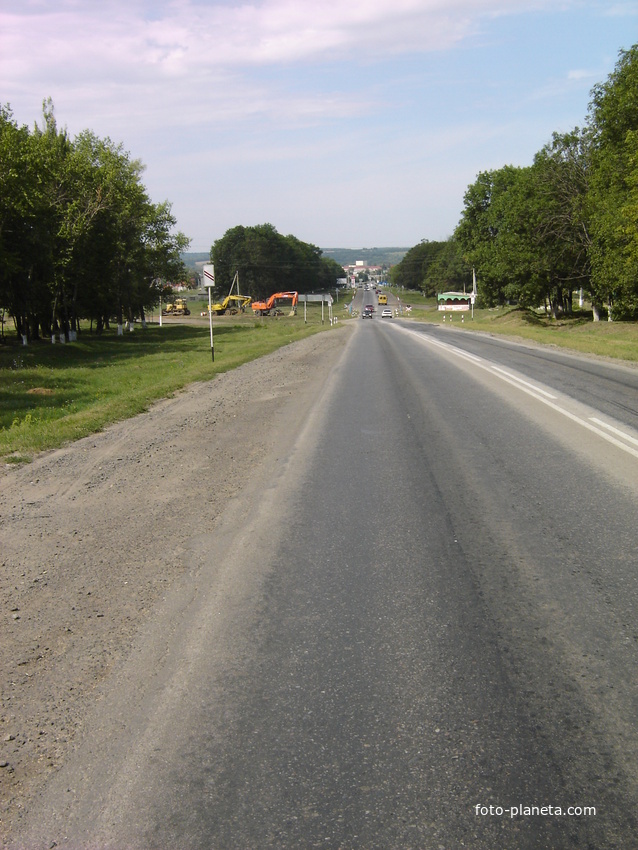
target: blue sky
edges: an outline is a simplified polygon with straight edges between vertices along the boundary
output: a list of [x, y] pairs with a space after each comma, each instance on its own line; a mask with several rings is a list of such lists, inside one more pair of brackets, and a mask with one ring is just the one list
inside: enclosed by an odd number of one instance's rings
[[592, 86], [605, 81], [617, 62], [619, 51], [638, 43], [638, 3], [595, 0], [252, 0], [244, 3], [233, 0], [0, 0], [0, 102], [11, 105], [16, 121], [31, 125], [40, 120], [42, 100], [52, 97], [58, 122], [73, 136], [85, 129], [112, 139], [145, 164], [144, 182], [153, 201], [169, 200], [193, 251], [205, 251], [232, 226], [270, 222], [280, 231], [324, 248], [404, 246], [451, 236], [462, 212], [464, 192], [479, 172], [509, 164], [527, 165], [553, 134], [585, 123]]

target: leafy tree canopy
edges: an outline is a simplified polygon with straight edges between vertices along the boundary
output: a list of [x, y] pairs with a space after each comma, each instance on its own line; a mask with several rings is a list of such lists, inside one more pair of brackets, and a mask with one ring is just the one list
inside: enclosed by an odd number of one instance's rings
[[239, 274], [241, 293], [250, 295], [255, 299], [262, 299], [277, 291], [296, 291], [301, 293], [333, 289], [337, 279], [344, 276], [343, 268], [329, 258], [323, 257], [320, 249], [314, 245], [303, 242], [292, 235], [282, 236], [271, 223], [247, 227], [239, 225], [230, 229], [211, 246], [210, 258], [215, 267], [216, 284], [220, 292], [230, 288], [235, 273]]
[[531, 306], [546, 305], [556, 316], [559, 311], [570, 311], [573, 289], [581, 288], [589, 293], [596, 318], [605, 303], [612, 317], [638, 317], [638, 45], [621, 52], [617, 66], [606, 82], [594, 87], [586, 128], [556, 135], [535, 157], [529, 168], [506, 167], [481, 173], [465, 193], [463, 214], [454, 234], [465, 260], [477, 269], [480, 293], [487, 303], [515, 302]]
[[51, 100], [43, 103], [42, 125], [30, 129], [16, 124], [9, 106], [0, 107], [0, 305], [13, 317], [19, 334], [32, 338], [76, 330], [81, 317], [94, 319], [98, 329], [115, 316], [118, 321], [144, 315], [144, 310], [157, 302], [163, 279], [177, 279], [184, 273], [180, 255], [190, 241], [183, 234], [174, 232], [175, 222], [169, 202], [153, 205], [141, 180], [143, 167], [140, 161], [131, 159], [121, 146], [86, 131], [73, 140], [57, 125]]

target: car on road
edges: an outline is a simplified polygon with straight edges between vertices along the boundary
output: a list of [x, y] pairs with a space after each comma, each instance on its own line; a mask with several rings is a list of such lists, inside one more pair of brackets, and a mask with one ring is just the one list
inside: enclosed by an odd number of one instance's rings
[[387, 308], [382, 310], [381, 317], [384, 318], [392, 318], [393, 314], [391, 309]]
[[372, 318], [375, 310], [374, 305], [368, 304], [364, 306], [362, 313], [362, 318]]

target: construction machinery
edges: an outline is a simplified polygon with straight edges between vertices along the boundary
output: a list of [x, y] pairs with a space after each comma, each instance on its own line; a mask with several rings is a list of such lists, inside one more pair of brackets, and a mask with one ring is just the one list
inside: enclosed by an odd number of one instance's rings
[[220, 302], [212, 304], [210, 310], [217, 315], [223, 315], [227, 313], [234, 315], [240, 312], [244, 312], [247, 307], [251, 304], [252, 299], [250, 296], [234, 295], [228, 295]]
[[[217, 315], [223, 315], [228, 312], [233, 315], [244, 311], [250, 305], [252, 300], [251, 296], [241, 295], [239, 291], [239, 279], [238, 272], [236, 272], [233, 279], [228, 295], [220, 302], [214, 303], [210, 305], [211, 312]], [[236, 287], [236, 294], [232, 293]]]
[[162, 316], [185, 316], [190, 315], [190, 311], [187, 306], [186, 300], [183, 298], [175, 298], [174, 301], [167, 303], [162, 310]]
[[291, 309], [289, 315], [295, 315], [298, 302], [298, 292], [280, 292], [272, 294], [266, 301], [256, 301], [251, 304], [252, 309], [256, 315], [268, 315], [273, 311], [281, 313], [281, 311], [277, 311], [278, 304], [282, 301], [291, 301]]

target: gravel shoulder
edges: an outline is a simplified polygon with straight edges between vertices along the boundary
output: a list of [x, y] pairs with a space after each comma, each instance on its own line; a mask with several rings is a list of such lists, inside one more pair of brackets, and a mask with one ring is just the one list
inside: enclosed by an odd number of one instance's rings
[[290, 437], [302, 423], [350, 336], [347, 324], [286, 347], [155, 405], [149, 412], [36, 459], [30, 466], [0, 468], [0, 844], [7, 846], [33, 800], [63, 764], [99, 691], [125, 662], [135, 635], [154, 614], [155, 603], [189, 570], [189, 551], [193, 537], [203, 529], [211, 531], [224, 508], [257, 475], [263, 475], [290, 449]]

